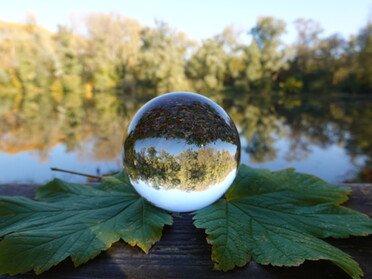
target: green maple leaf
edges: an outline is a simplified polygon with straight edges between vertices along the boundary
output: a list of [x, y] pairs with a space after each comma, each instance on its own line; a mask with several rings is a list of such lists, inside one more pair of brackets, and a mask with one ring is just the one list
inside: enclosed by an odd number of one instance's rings
[[[328, 259], [343, 269], [353, 278], [360, 278], [362, 272], [356, 262], [347, 254], [319, 239], [327, 237], [346, 237], [350, 235], [366, 235], [372, 233], [372, 223], [369, 217], [338, 205], [347, 200], [349, 188], [331, 185], [313, 176], [287, 171], [272, 173], [266, 170], [252, 169], [242, 165], [235, 181], [226, 194], [226, 199], [221, 199], [214, 204], [195, 213], [195, 225], [206, 230], [208, 242], [212, 244], [212, 258], [216, 263], [215, 267], [226, 271], [237, 266], [244, 266], [250, 259], [265, 265], [288, 266], [299, 265], [305, 260]], [[106, 178], [98, 188], [55, 180], [37, 190], [36, 201], [21, 197], [0, 197], [0, 236], [4, 237], [0, 244], [0, 274], [9, 273], [11, 275], [32, 270], [39, 274], [70, 256], [77, 267], [110, 247], [112, 243], [122, 239], [132, 245], [136, 245], [147, 252], [154, 243], [160, 239], [163, 226], [172, 223], [172, 218], [168, 213], [151, 205], [138, 195], [123, 172], [116, 176]]]
[[133, 246], [137, 245], [146, 253], [154, 243], [160, 239], [163, 226], [172, 224], [172, 218], [168, 213], [151, 205], [137, 194], [124, 173], [114, 177], [105, 178], [102, 184], [96, 188], [78, 184], [64, 182], [56, 179], [37, 190], [36, 201], [22, 197], [0, 197], [0, 235], [5, 237], [0, 243], [0, 274], [8, 273], [12, 275], [23, 272], [33, 270], [38, 274], [43, 272], [70, 256], [76, 267], [84, 263], [98, 255], [102, 251], [107, 249], [115, 242], [121, 239]]
[[338, 205], [347, 200], [350, 191], [348, 188], [331, 185], [314, 176], [297, 173], [293, 171], [285, 171], [273, 173], [267, 170], [253, 169], [242, 165], [236, 179], [223, 199], [195, 213], [194, 222], [196, 227], [205, 229], [207, 236], [207, 240], [212, 246], [212, 259], [215, 263], [215, 268], [226, 271], [238, 266], [243, 266], [252, 259], [261, 264], [269, 264], [277, 266], [297, 266], [305, 260], [329, 260], [339, 266], [353, 278], [360, 278], [363, 274], [357, 263], [348, 255], [319, 238], [333, 237], [340, 238], [347, 237], [351, 235], [366, 235], [372, 233], [372, 222], [367, 216]]

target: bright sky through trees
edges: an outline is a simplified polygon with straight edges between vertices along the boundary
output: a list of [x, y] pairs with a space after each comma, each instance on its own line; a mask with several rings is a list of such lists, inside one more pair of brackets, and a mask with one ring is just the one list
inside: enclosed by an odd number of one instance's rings
[[302, 1], [284, 0], [266, 0], [262, 1], [242, 0], [217, 0], [213, 1], [201, 0], [176, 1], [166, 0], [153, 1], [149, 0], [136, 1], [120, 0], [107, 0], [103, 1], [93, 0], [70, 0], [58, 1], [36, 0], [17, 0], [7, 1], [3, 0], [0, 11], [0, 20], [24, 23], [27, 14], [31, 13], [36, 17], [39, 24], [55, 31], [57, 24], [70, 24], [73, 16], [77, 21], [89, 13], [120, 13], [130, 18], [134, 18], [144, 25], [154, 26], [154, 19], [161, 19], [177, 30], [186, 32], [191, 39], [199, 40], [211, 37], [220, 32], [228, 25], [232, 24], [238, 29], [245, 31], [250, 29], [255, 23], [259, 16], [273, 16], [284, 20], [287, 24], [287, 34], [282, 38], [288, 42], [292, 42], [296, 35], [292, 22], [298, 18], [311, 18], [320, 23], [324, 30], [325, 36], [335, 33], [340, 33], [347, 39], [350, 34], [356, 34], [372, 15], [372, 0], [341, 1], [337, 0], [306, 0]]

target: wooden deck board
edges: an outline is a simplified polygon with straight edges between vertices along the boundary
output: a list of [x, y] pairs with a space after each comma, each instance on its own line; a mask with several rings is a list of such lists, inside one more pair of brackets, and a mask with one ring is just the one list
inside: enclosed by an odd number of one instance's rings
[[[107, 251], [80, 267], [74, 268], [70, 260], [66, 260], [50, 270], [38, 276], [31, 272], [16, 276], [0, 276], [1, 279], [10, 278], [72, 278], [76, 279], [97, 278], [234, 278], [283, 279], [299, 278], [304, 279], [324, 279], [333, 278], [338, 279], [349, 278], [344, 272], [331, 263], [326, 261], [306, 262], [298, 267], [284, 267], [262, 266], [252, 262], [244, 267], [235, 269], [226, 273], [213, 270], [213, 264], [210, 258], [211, 247], [206, 243], [204, 231], [194, 228], [190, 215], [184, 213], [181, 218], [175, 218], [173, 226], [167, 226], [164, 230], [162, 239], [151, 249], [149, 254], [144, 254], [140, 249], [131, 247], [122, 242], [116, 243]], [[346, 239], [333, 239], [328, 241], [337, 247], [351, 255], [361, 266], [365, 273], [365, 278], [372, 279], [372, 236], [367, 237], [353, 237]], [[344, 205], [372, 216], [372, 185], [351, 185], [353, 189], [350, 200]], [[33, 197], [35, 188], [39, 185], [15, 184], [13, 185], [0, 185], [0, 195], [18, 195]]]

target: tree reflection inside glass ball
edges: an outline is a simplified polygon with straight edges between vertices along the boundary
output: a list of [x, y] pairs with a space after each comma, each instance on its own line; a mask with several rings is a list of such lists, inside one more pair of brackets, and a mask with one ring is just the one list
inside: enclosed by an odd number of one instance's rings
[[212, 203], [224, 194], [235, 178], [240, 159], [240, 142], [236, 127], [226, 112], [219, 106], [208, 98], [198, 94], [186, 92], [176, 92], [163, 95], [153, 99], [147, 103], [137, 112], [128, 129], [128, 134], [124, 143], [123, 162], [131, 182], [138, 193], [157, 207], [176, 212], [185, 212], [200, 209]]

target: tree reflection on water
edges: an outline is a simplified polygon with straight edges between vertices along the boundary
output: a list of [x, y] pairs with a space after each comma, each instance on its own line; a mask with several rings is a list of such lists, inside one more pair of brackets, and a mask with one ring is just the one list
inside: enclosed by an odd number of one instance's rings
[[[314, 98], [302, 95], [296, 97], [265, 94], [259, 97], [246, 93], [217, 93], [208, 95], [223, 107], [229, 113], [239, 130], [242, 138], [246, 144], [242, 148], [249, 156], [251, 162], [266, 162], [277, 158], [279, 150], [275, 149], [275, 143], [280, 139], [287, 138], [291, 147], [286, 155], [287, 160], [304, 160], [312, 151], [312, 146], [327, 147], [335, 144], [343, 148], [353, 161], [361, 155], [365, 158], [364, 170], [372, 169], [372, 129], [370, 129], [372, 116], [372, 102], [367, 97], [357, 98], [335, 96]], [[93, 150], [91, 160], [112, 160], [118, 157], [121, 150], [124, 133], [136, 111], [153, 95], [135, 96], [122, 92], [99, 92], [88, 99], [82, 94], [77, 94], [75, 102], [68, 99], [64, 102], [57, 103], [50, 94], [35, 93], [33, 98], [24, 99], [19, 103], [22, 93], [1, 93], [0, 112], [0, 153], [15, 154], [25, 151], [32, 151], [42, 160], [48, 160], [50, 148], [59, 144], [66, 146], [67, 152], [84, 152], [84, 147], [80, 144], [84, 139], [92, 138]]]
[[237, 168], [237, 162], [235, 156], [232, 156], [229, 151], [218, 151], [214, 148], [209, 147], [196, 150], [190, 148], [176, 155], [172, 155], [163, 149], [159, 154], [153, 146], [149, 148], [143, 148], [138, 152], [134, 152], [134, 158], [128, 158], [133, 161], [134, 165], [128, 165], [128, 171], [133, 179], [138, 183], [138, 180], [145, 181], [147, 185], [154, 187], [156, 189], [176, 189], [184, 191], [203, 191], [207, 189], [212, 185], [223, 182], [228, 175], [230, 173]]
[[177, 92], [170, 94], [166, 94], [152, 100], [143, 106], [134, 117], [128, 129], [128, 134], [124, 142], [124, 164], [131, 180], [138, 184], [140, 180], [150, 187], [164, 190], [175, 189], [186, 191], [204, 191], [213, 185], [222, 183], [231, 172], [236, 173], [240, 160], [240, 138], [233, 122], [223, 109], [211, 100], [200, 95], [187, 92]]
[[[158, 20], [154, 27], [141, 26], [139, 22], [119, 14], [90, 14], [81, 23], [83, 33], [60, 24], [56, 33], [40, 27], [34, 17], [28, 19], [26, 24], [17, 24], [0, 21], [0, 153], [15, 154], [25, 151], [35, 153], [41, 161], [48, 161], [51, 148], [62, 143], [68, 152], [79, 153], [79, 157], [85, 157], [86, 147], [82, 146], [87, 140], [93, 145], [90, 160], [113, 160], [119, 156], [123, 134], [137, 109], [146, 101], [158, 94], [179, 90], [195, 91], [207, 95], [227, 110], [240, 130], [245, 154], [249, 154], [249, 163], [256, 164], [276, 160], [279, 151], [276, 143], [281, 139], [288, 139], [289, 151], [283, 156], [289, 161], [303, 160], [312, 154], [314, 147], [338, 146], [347, 153], [353, 163], [362, 156], [367, 174], [372, 168], [371, 120], [372, 64], [372, 24], [369, 19], [358, 33], [346, 39], [336, 34], [322, 37], [320, 24], [310, 19], [299, 19], [295, 21], [297, 37], [293, 46], [283, 42], [282, 37], [286, 30], [286, 24], [283, 20], [272, 17], [261, 17], [243, 33], [251, 35], [248, 44], [233, 27], [227, 27], [215, 36], [197, 44], [185, 34]], [[334, 97], [334, 92], [341, 92], [343, 97]]]

